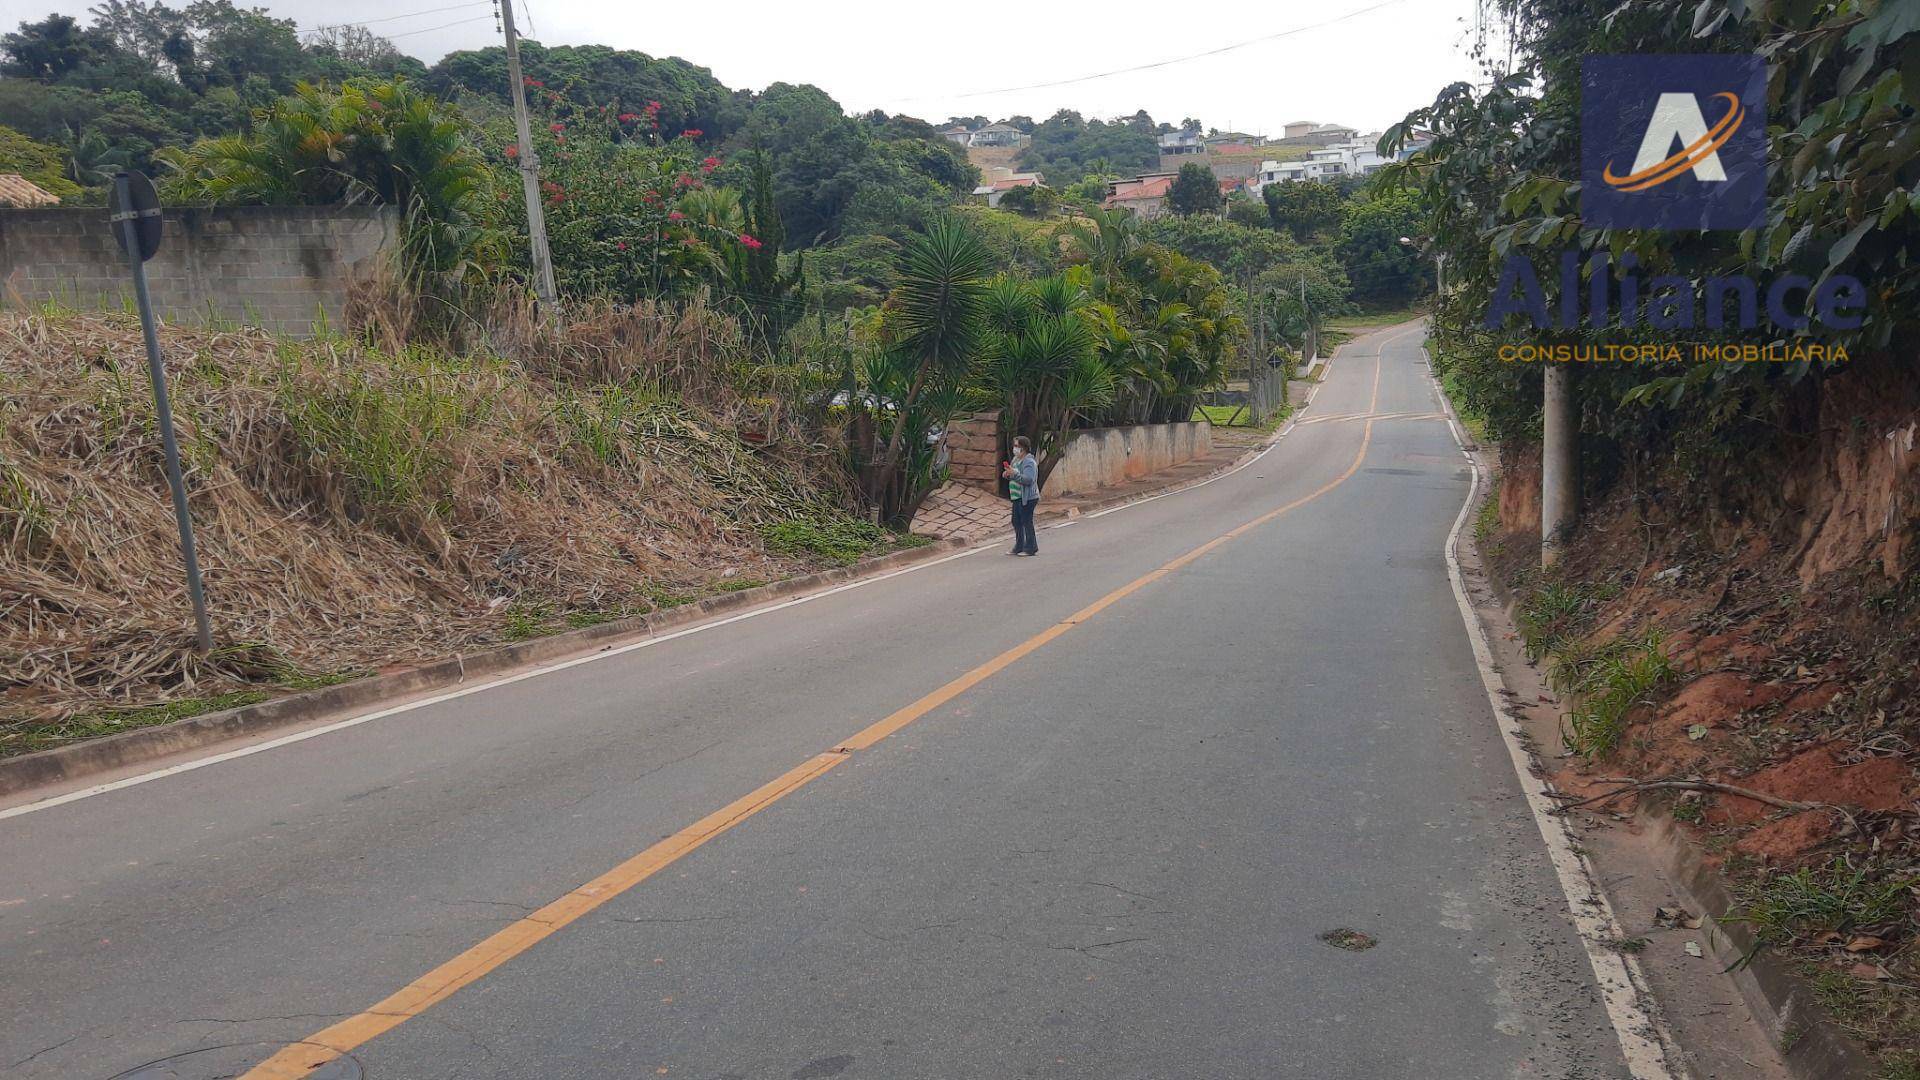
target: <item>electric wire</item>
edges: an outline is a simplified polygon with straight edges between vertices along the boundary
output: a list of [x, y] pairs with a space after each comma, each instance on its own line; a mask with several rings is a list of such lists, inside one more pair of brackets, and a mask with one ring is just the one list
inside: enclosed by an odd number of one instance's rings
[[352, 27], [365, 27], [382, 23], [412, 18], [420, 16], [483, 6], [491, 6], [491, 0], [468, 0], [468, 2], [366, 20], [340, 23], [299, 29], [300, 34], [312, 34]]

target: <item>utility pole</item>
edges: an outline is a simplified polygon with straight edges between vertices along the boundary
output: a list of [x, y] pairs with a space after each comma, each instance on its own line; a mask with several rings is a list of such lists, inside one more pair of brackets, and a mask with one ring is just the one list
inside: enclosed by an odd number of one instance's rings
[[505, 46], [517, 137], [517, 163], [521, 174], [527, 214], [536, 296], [543, 307], [551, 308], [556, 302], [556, 290], [539, 187], [538, 164], [532, 142], [516, 31], [511, 0], [497, 0]]
[[1565, 363], [1547, 363], [1544, 372], [1542, 476], [1541, 481], [1541, 566], [1549, 568], [1558, 562], [1566, 536], [1577, 518], [1577, 425], [1572, 406], [1572, 371]]
[[1304, 271], [1301, 271], [1299, 278], [1300, 301], [1302, 317], [1302, 363], [1309, 363], [1313, 360], [1317, 349], [1317, 342], [1314, 337], [1311, 312], [1309, 306]]

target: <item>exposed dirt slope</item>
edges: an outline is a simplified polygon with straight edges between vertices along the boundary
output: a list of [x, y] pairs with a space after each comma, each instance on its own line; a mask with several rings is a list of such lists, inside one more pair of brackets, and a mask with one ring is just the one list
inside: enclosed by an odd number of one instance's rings
[[[1718, 790], [1657, 793], [1718, 857], [1764, 938], [1802, 954], [1825, 1002], [1862, 1037], [1895, 1055], [1920, 1048], [1920, 958], [1914, 950], [1920, 871], [1917, 758], [1920, 741], [1920, 479], [1920, 389], [1866, 366], [1831, 381], [1786, 419], [1780, 439], [1729, 484], [1678, 474], [1621, 481], [1601, 504], [1591, 507], [1561, 569], [1543, 578], [1533, 567], [1538, 541], [1538, 456], [1524, 448], [1505, 455], [1498, 521], [1482, 544], [1515, 592], [1531, 644], [1544, 648], [1562, 683], [1585, 683], [1590, 701], [1614, 684], [1629, 687], [1628, 706], [1610, 746], [1581, 745], [1554, 780], [1565, 791], [1598, 795], [1631, 780], [1696, 780], [1748, 789], [1794, 808]], [[1566, 721], [1571, 734], [1594, 719], [1575, 705]]]

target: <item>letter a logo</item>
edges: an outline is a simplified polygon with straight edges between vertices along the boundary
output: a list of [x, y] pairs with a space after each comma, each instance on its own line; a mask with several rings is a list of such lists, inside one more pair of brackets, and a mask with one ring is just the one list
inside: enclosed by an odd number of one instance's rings
[[[1758, 57], [1718, 54], [1678, 56], [1593, 56], [1583, 62], [1583, 215], [1590, 224], [1611, 227], [1681, 229], [1743, 229], [1757, 226], [1764, 216], [1765, 172], [1764, 67]], [[1619, 168], [1632, 148], [1631, 165]]]
[[[1622, 191], [1642, 191], [1666, 182], [1690, 170], [1695, 179], [1706, 182], [1725, 182], [1728, 177], [1717, 152], [1739, 129], [1745, 116], [1737, 94], [1724, 92], [1713, 96], [1725, 105], [1725, 113], [1713, 129], [1709, 129], [1695, 96], [1689, 93], [1661, 93], [1630, 172], [1624, 176], [1616, 175], [1609, 164], [1602, 176], [1606, 183]], [[1682, 146], [1676, 153], [1672, 148], [1677, 140]]]

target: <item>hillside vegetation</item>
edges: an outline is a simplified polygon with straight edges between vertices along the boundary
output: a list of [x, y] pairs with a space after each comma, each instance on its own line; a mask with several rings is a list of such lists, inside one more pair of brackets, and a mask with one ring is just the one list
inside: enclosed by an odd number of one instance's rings
[[644, 308], [580, 313], [563, 336], [503, 333], [506, 349], [460, 356], [416, 346], [389, 353], [337, 336], [294, 342], [249, 329], [163, 330], [188, 485], [220, 648], [196, 655], [137, 321], [121, 315], [0, 314], [0, 729], [0, 753], [19, 752], [142, 719], [110, 710], [314, 683], [370, 668], [632, 615], [850, 559], [893, 539], [847, 513], [852, 497], [831, 452], [800, 438], [799, 425], [737, 365], [746, 354], [736, 322], [696, 307], [677, 312]]

